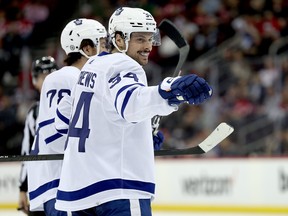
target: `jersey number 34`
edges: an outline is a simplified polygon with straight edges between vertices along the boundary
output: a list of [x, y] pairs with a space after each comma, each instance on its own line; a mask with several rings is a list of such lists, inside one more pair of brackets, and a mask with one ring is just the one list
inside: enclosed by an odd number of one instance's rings
[[[76, 109], [72, 119], [69, 127], [68, 138], [69, 140], [69, 137], [78, 137], [79, 139], [79, 144], [78, 151], [81, 152], [85, 152], [85, 142], [87, 138], [88, 138], [90, 133], [89, 124], [89, 115], [91, 100], [94, 93], [92, 92], [82, 92], [78, 101]], [[80, 114], [81, 114], [81, 110], [83, 110], [82, 121], [82, 127], [76, 127], [76, 125], [79, 120]]]

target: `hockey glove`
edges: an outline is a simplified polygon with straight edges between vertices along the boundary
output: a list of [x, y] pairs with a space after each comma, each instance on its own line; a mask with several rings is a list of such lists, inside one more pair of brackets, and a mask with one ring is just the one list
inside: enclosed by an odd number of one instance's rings
[[158, 90], [161, 97], [168, 100], [168, 105], [178, 105], [185, 102], [191, 104], [197, 105], [203, 102], [212, 96], [212, 89], [206, 81], [202, 78], [194, 74], [189, 75], [179, 76], [174, 78], [170, 77], [165, 78], [159, 86]]
[[154, 150], [160, 150], [164, 141], [164, 136], [162, 132], [160, 131], [158, 131], [156, 135], [153, 135], [153, 140]]

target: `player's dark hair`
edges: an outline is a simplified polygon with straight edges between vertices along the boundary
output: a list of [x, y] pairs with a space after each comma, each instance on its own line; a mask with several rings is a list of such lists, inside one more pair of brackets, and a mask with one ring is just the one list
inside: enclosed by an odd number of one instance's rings
[[[112, 51], [115, 47], [113, 43], [112, 44], [112, 40], [113, 39], [109, 38], [109, 44], [108, 42], [109, 47], [109, 51]], [[125, 37], [123, 33], [119, 31], [117, 31], [115, 32], [115, 36], [114, 36], [115, 38], [118, 33], [124, 40]]]
[[[83, 55], [79, 52], [73, 52], [68, 54], [66, 59], [63, 61], [67, 64], [66, 65], [70, 66], [80, 59], [82, 56]], [[89, 46], [94, 47], [95, 45], [92, 40], [88, 39], [84, 39], [84, 41], [83, 39], [80, 45], [80, 49], [84, 49], [82, 48], [88, 45], [91, 45]]]

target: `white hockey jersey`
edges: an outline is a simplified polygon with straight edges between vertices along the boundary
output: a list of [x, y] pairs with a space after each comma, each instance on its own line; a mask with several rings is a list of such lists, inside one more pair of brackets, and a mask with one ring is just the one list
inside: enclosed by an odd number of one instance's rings
[[[71, 94], [71, 90], [75, 85], [78, 79], [80, 72], [78, 68], [71, 66], [67, 66], [48, 75], [45, 79], [42, 88], [40, 98], [39, 115], [37, 121], [37, 129], [36, 134], [32, 148], [31, 153], [35, 155], [40, 154], [63, 154], [66, 140], [66, 136], [64, 136], [56, 130], [54, 124], [57, 105], [64, 96]], [[57, 187], [58, 187], [61, 168], [62, 164], [61, 160], [54, 160], [49, 161], [32, 161], [28, 163], [28, 187], [30, 202], [30, 210], [34, 211], [43, 210], [43, 203], [51, 199], [56, 197]]]
[[56, 209], [67, 211], [75, 211], [89, 208], [115, 199], [153, 198], [155, 189], [154, 174], [154, 155], [151, 124], [151, 118], [156, 115], [167, 115], [178, 109], [169, 105], [166, 100], [162, 99], [158, 92], [158, 86], [148, 87], [145, 72], [139, 64], [125, 54], [116, 53], [96, 56], [89, 59], [82, 69], [75, 90], [72, 112], [68, 133], [68, 139], [64, 157], [60, 181], [57, 194]]

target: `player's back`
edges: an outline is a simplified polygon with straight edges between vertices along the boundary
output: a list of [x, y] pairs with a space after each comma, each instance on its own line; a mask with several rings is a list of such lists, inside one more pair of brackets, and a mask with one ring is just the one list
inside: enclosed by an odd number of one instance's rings
[[[64, 149], [66, 137], [58, 133], [53, 124], [58, 103], [66, 94], [70, 95], [71, 89], [74, 87], [80, 72], [76, 67], [69, 66], [61, 68], [61, 69], [50, 74], [45, 78], [42, 88], [40, 97], [39, 114], [37, 121], [37, 129], [31, 153], [35, 155], [40, 154], [55, 154], [64, 153]], [[41, 161], [29, 162], [29, 177], [28, 181], [29, 189], [30, 203], [31, 209], [42, 210], [42, 204], [52, 198], [55, 198], [57, 185], [58, 186], [62, 162], [63, 161]], [[41, 172], [41, 175], [37, 174]]]

